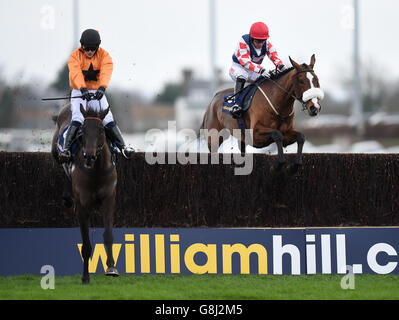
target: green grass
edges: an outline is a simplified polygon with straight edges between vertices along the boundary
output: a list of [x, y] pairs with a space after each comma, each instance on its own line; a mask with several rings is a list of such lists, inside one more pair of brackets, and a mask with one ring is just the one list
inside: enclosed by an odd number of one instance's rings
[[141, 276], [125, 275], [115, 278], [98, 275], [91, 276], [91, 283], [87, 286], [81, 285], [81, 275], [55, 277], [55, 289], [43, 290], [40, 285], [41, 276], [25, 275], [26, 276], [0, 277], [0, 299], [19, 299], [54, 299], [71, 300], [78, 299], [93, 300], [101, 299], [178, 300], [215, 300], [222, 299], [226, 300], [265, 299], [269, 300], [276, 299], [330, 299], [399, 299], [399, 275], [355, 275], [355, 289], [343, 290], [340, 285], [342, 276], [336, 275], [293, 276], [253, 275], [146, 275]]

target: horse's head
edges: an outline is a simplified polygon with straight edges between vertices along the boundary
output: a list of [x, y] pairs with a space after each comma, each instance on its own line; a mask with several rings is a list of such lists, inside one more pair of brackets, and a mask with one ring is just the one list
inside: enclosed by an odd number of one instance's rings
[[310, 61], [310, 65], [303, 64], [301, 65], [296, 62], [290, 57], [289, 58], [292, 64], [296, 71], [296, 73], [293, 77], [293, 80], [295, 96], [300, 100], [301, 100], [306, 107], [310, 116], [316, 116], [321, 109], [320, 101], [324, 98], [324, 94], [320, 87], [319, 83], [318, 78], [313, 69], [315, 62], [315, 55], [313, 54]]
[[84, 160], [84, 166], [88, 168], [93, 168], [94, 164], [102, 150], [105, 144], [106, 140], [104, 127], [102, 122], [109, 110], [109, 107], [102, 111], [98, 112], [91, 109], [84, 110], [82, 103], [80, 106], [80, 110], [84, 118], [84, 122], [82, 128], [82, 148]]

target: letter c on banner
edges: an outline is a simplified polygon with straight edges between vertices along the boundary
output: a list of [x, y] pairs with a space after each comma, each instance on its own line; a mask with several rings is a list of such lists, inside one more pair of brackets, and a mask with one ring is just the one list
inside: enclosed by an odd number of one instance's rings
[[384, 252], [388, 254], [390, 256], [397, 256], [397, 252], [396, 251], [392, 246], [386, 243], [377, 243], [370, 248], [367, 254], [367, 261], [370, 268], [375, 272], [379, 274], [388, 274], [392, 272], [396, 267], [397, 266], [397, 262], [389, 262], [385, 265], [381, 265], [378, 263], [376, 258], [379, 252]]

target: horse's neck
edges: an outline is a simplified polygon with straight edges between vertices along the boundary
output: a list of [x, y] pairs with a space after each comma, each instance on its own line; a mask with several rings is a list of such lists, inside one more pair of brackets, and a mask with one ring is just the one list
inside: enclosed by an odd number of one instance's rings
[[292, 88], [293, 90], [293, 80], [292, 78], [295, 73], [295, 68], [289, 72], [285, 74], [278, 79], [274, 80], [277, 84], [272, 82], [268, 82], [269, 89], [271, 89], [272, 95], [272, 99], [276, 106], [278, 112], [283, 114], [287, 112], [291, 112], [295, 99], [292, 97], [293, 93]]

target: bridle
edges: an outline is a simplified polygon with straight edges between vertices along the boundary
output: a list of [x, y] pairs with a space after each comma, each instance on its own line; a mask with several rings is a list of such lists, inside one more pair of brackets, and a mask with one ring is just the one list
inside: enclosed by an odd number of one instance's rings
[[[270, 81], [284, 92], [295, 100], [301, 103], [302, 107], [302, 111], [304, 111], [307, 109], [307, 105], [306, 104], [302, 99], [303, 98], [299, 98], [289, 92], [284, 88], [277, 82], [268, 77], [263, 78]], [[312, 69], [306, 69], [304, 70], [297, 71], [295, 72], [297, 73], [292, 76], [296, 76], [300, 73], [309, 72], [314, 72], [314, 70]], [[294, 113], [292, 111], [292, 113], [290, 115]]]
[[[96, 158], [100, 155], [104, 147], [105, 143], [105, 138], [103, 142], [103, 143], [97, 146], [96, 152], [95, 157], [96, 155]], [[103, 127], [103, 120], [101, 118], [95, 117], [89, 117], [91, 116], [84, 118], [84, 122], [87, 120], [96, 120], [100, 122]], [[83, 125], [84, 128], [84, 123]]]
[[[99, 172], [94, 169], [91, 169], [84, 167], [80, 161], [76, 161], [76, 163], [80, 170], [87, 175], [91, 177], [103, 177], [107, 176], [112, 173], [115, 169], [115, 162], [111, 160], [111, 166], [107, 169], [105, 171], [101, 171]], [[106, 138], [105, 138], [103, 143], [102, 144], [97, 146], [95, 157], [97, 160], [97, 158], [101, 153], [105, 145]], [[100, 121], [102, 126], [102, 124], [103, 120], [97, 117], [87, 117], [83, 120], [95, 120]], [[85, 157], [85, 153], [83, 153], [84, 158]]]
[[[80, 170], [86, 174], [93, 177], [100, 176], [104, 177], [108, 175], [114, 171], [116, 167], [115, 166], [115, 160], [114, 162], [111, 158], [111, 166], [107, 169], [105, 171], [101, 171], [99, 172], [94, 169], [89, 169], [83, 166], [80, 161], [76, 161], [76, 163]], [[103, 150], [104, 147], [107, 142], [107, 140], [105, 132], [104, 131], [105, 138], [104, 136], [103, 142], [99, 145], [97, 145], [96, 152], [93, 160], [96, 161], [96, 160]], [[102, 131], [103, 130], [105, 130], [103, 123], [103, 119], [99, 117], [91, 116], [86, 116], [84, 119], [83, 123], [82, 128], [86, 128], [85, 127], [86, 120], [95, 120], [100, 122]], [[86, 158], [87, 154], [83, 151], [83, 157]], [[88, 100], [86, 103], [86, 110], [88, 106]], [[99, 100], [100, 106], [100, 110], [101, 108], [101, 104]], [[84, 136], [84, 131], [83, 134]]]

